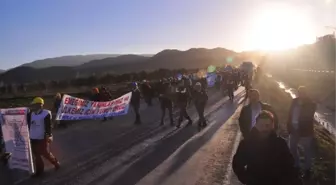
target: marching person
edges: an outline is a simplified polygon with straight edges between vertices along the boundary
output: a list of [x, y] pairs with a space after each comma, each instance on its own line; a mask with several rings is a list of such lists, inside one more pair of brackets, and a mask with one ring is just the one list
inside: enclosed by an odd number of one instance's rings
[[169, 116], [170, 120], [170, 124], [173, 125], [174, 125], [173, 116], [173, 105], [171, 96], [172, 94], [171, 88], [172, 90], [171, 84], [165, 80], [163, 80], [160, 85], [159, 90], [159, 99], [161, 107], [161, 125], [164, 125], [164, 120], [166, 109], [168, 109]]
[[297, 168], [300, 168], [300, 159], [298, 153], [298, 144], [301, 143], [304, 149], [305, 162], [303, 170], [304, 170], [304, 178], [310, 178], [311, 172], [313, 153], [312, 145], [314, 137], [314, 116], [316, 109], [316, 103], [313, 102], [308, 95], [305, 87], [302, 86], [298, 88], [298, 97], [293, 100], [291, 105], [287, 124], [287, 128], [289, 133], [289, 143], [290, 149], [295, 160], [295, 164]]
[[199, 122], [198, 124], [199, 128], [202, 128], [206, 126], [207, 125], [206, 120], [204, 116], [204, 112], [206, 104], [208, 99], [208, 95], [207, 95], [205, 90], [202, 87], [201, 83], [199, 82], [197, 82], [194, 87], [194, 91], [193, 96], [194, 102], [197, 112], [199, 116]]
[[43, 109], [44, 101], [41, 97], [35, 97], [32, 103], [31, 110], [27, 116], [27, 122], [28, 124], [31, 143], [32, 152], [35, 160], [36, 174], [35, 172], [34, 177], [42, 175], [44, 171], [44, 165], [43, 161], [42, 156], [46, 159], [52, 164], [53, 164], [56, 171], [60, 168], [60, 163], [53, 155], [50, 151], [49, 146], [53, 139], [52, 132], [52, 118], [51, 111]]
[[255, 89], [251, 89], [250, 91], [249, 89], [249, 104], [243, 107], [240, 114], [239, 121], [240, 130], [244, 138], [246, 138], [250, 132], [253, 127], [255, 126], [256, 122], [256, 118], [259, 114], [261, 111], [265, 110], [271, 112], [274, 117], [274, 121], [275, 129], [276, 131], [278, 128], [278, 119], [276, 114], [271, 105], [264, 103], [260, 101], [260, 96], [259, 91]]
[[135, 82], [134, 82], [129, 85], [131, 89], [132, 94], [131, 98], [131, 102], [130, 103], [133, 108], [135, 115], [135, 120], [134, 124], [141, 124], [141, 120], [139, 111], [140, 109], [140, 107], [141, 93], [137, 83]]
[[227, 91], [228, 91], [228, 95], [230, 100], [233, 101], [234, 97], [235, 85], [234, 77], [232, 73], [228, 76], [226, 83]]
[[301, 185], [302, 183], [298, 172], [294, 166], [294, 160], [290, 152], [285, 140], [277, 135], [274, 128], [274, 118], [271, 112], [263, 111], [256, 118], [256, 123], [248, 137], [243, 139], [239, 145], [233, 160], [232, 165], [234, 173], [236, 174], [240, 182], [246, 185]]
[[190, 117], [187, 112], [187, 108], [188, 100], [189, 96], [188, 91], [182, 80], [176, 89], [176, 97], [177, 105], [179, 109], [180, 116], [179, 117], [178, 123], [176, 127], [178, 128], [180, 127], [184, 117], [185, 118], [188, 120], [188, 125], [191, 125], [192, 123], [192, 121]]

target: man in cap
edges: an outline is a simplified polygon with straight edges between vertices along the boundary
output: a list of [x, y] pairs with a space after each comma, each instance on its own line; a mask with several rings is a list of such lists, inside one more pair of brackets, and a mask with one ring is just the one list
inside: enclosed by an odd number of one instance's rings
[[60, 168], [60, 163], [53, 155], [49, 150], [49, 146], [53, 139], [52, 134], [52, 115], [50, 110], [43, 109], [44, 101], [41, 97], [36, 97], [33, 101], [31, 106], [31, 110], [27, 116], [27, 121], [29, 129], [31, 144], [32, 152], [35, 159], [36, 168], [36, 172], [33, 176], [39, 176], [43, 174], [44, 170], [44, 165], [43, 161], [42, 156], [46, 159], [52, 164], [53, 164], [56, 171]]

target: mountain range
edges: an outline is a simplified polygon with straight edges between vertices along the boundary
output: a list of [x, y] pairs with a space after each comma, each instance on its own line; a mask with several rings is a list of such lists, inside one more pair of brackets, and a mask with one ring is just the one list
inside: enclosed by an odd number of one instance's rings
[[132, 54], [122, 55], [110, 54], [98, 55], [82, 55], [68, 56], [39, 60], [19, 66], [15, 68], [6, 71], [0, 74], [0, 81], [7, 83], [30, 83], [40, 81], [61, 80], [72, 79], [78, 77], [85, 77], [93, 75], [102, 75], [107, 73], [114, 74], [118, 74], [145, 71], [152, 71], [161, 68], [174, 69], [187, 68], [204, 68], [211, 64], [218, 65], [222, 65], [226, 64], [226, 58], [229, 57], [234, 58], [234, 63], [242, 60], [238, 53], [224, 48], [207, 49], [203, 48], [193, 48], [185, 51], [175, 50], [164, 50], [154, 55], [136, 55]]

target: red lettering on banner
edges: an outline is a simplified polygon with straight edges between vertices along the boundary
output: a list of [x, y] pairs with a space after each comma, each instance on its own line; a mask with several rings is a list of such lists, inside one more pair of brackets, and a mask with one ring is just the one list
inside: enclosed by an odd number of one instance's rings
[[129, 100], [129, 96], [125, 96], [127, 97], [124, 97], [124, 102], [127, 102]]
[[69, 100], [70, 102], [69, 98], [70, 99], [69, 97], [65, 98], [64, 103], [65, 104], [69, 104]]

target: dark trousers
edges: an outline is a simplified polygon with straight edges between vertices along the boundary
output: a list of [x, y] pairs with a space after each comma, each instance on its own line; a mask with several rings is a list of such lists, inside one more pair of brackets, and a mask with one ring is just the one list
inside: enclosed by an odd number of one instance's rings
[[204, 113], [206, 103], [204, 102], [195, 102], [195, 106], [198, 114], [199, 116], [199, 124], [205, 124], [205, 120]]
[[133, 109], [135, 114], [135, 123], [140, 123], [141, 122], [139, 110], [140, 108], [140, 103], [134, 103], [136, 104], [132, 104]]
[[145, 97], [145, 102], [146, 102], [148, 106], [152, 106], [152, 96], [148, 95]]
[[166, 111], [167, 108], [168, 110], [170, 121], [170, 123], [173, 124], [173, 109], [172, 111], [173, 106], [172, 101], [168, 99], [160, 99], [161, 109], [161, 124], [164, 124], [164, 119]]
[[178, 103], [179, 112], [179, 116], [178, 125], [180, 125], [182, 123], [183, 119], [184, 118], [185, 118], [190, 121], [191, 121], [191, 119], [188, 114], [187, 111], [187, 102], [182, 102]]
[[46, 139], [40, 140], [36, 140], [32, 139], [31, 142], [31, 144], [32, 152], [35, 160], [36, 174], [44, 172], [44, 163], [42, 157], [43, 157], [49, 161], [49, 162], [55, 166], [57, 166], [59, 162], [58, 161], [50, 151], [49, 146], [49, 144]]
[[234, 86], [233, 85], [229, 85], [227, 89], [228, 91], [228, 95], [230, 99], [233, 99], [234, 97]]

